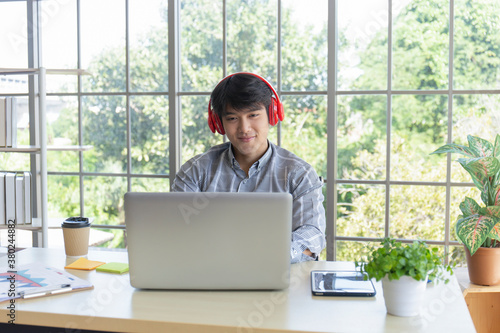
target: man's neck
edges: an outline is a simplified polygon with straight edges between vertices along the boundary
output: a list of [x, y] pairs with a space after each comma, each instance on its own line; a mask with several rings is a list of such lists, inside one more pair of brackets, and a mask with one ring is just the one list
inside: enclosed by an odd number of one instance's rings
[[269, 141], [267, 141], [267, 147], [265, 151], [259, 156], [255, 156], [251, 157], [247, 155], [242, 155], [235, 151], [233, 147], [232, 146], [232, 151], [234, 156], [240, 167], [246, 174], [248, 177], [249, 170], [254, 163], [258, 161], [261, 157], [265, 155], [265, 154], [269, 148]]

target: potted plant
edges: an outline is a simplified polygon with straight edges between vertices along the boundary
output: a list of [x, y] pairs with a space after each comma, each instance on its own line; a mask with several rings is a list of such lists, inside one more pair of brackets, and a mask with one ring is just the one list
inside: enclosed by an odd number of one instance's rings
[[496, 135], [495, 144], [481, 138], [468, 135], [468, 146], [453, 144], [444, 145], [431, 154], [448, 153], [456, 153], [466, 156], [457, 160], [470, 175], [474, 184], [481, 191], [481, 199], [484, 205], [482, 206], [473, 199], [466, 197], [459, 207], [462, 213], [458, 218], [455, 229], [457, 237], [465, 246], [470, 282], [482, 285], [494, 285], [500, 283], [500, 152], [500, 135]]
[[388, 237], [381, 242], [381, 247], [371, 250], [365, 262], [356, 262], [356, 266], [370, 278], [374, 278], [378, 281], [382, 280], [383, 293], [387, 312], [393, 315], [400, 316], [413, 316], [418, 315], [419, 309], [423, 298], [427, 283], [430, 280], [436, 283], [443, 281], [446, 283], [450, 282], [445, 272], [453, 273], [451, 266], [442, 264], [442, 260], [437, 253], [437, 248], [430, 249], [424, 241], [415, 241], [411, 244], [404, 244]]

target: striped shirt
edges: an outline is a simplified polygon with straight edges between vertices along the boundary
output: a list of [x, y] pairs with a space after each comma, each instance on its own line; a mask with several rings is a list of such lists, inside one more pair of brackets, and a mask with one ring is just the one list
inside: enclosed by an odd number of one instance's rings
[[[177, 192], [289, 192], [293, 198], [293, 212], [291, 254], [290, 252], [291, 263], [315, 259], [326, 245], [325, 234], [325, 211], [323, 206], [322, 181], [318, 176], [313, 167], [292, 153], [270, 142], [268, 149], [264, 155], [252, 165], [247, 174], [240, 167], [233, 154], [230, 141], [210, 148], [207, 152], [196, 156], [185, 163], [177, 174], [172, 187], [172, 191]], [[313, 253], [314, 257], [307, 256], [301, 252], [308, 249]]]

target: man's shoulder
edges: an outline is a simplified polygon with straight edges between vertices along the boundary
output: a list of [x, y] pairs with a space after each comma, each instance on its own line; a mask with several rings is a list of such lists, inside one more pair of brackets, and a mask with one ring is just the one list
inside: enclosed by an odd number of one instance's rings
[[197, 164], [202, 164], [206, 162], [212, 162], [229, 149], [229, 142], [228, 142], [213, 146], [210, 148], [205, 152], [197, 155], [188, 160], [188, 161], [183, 165], [187, 167], [190, 166]]
[[281, 162], [288, 166], [292, 166], [296, 167], [307, 168], [307, 169], [312, 168], [312, 166], [301, 158], [299, 157], [295, 154], [286, 149], [279, 146], [273, 144], [273, 148], [276, 155], [276, 158]]

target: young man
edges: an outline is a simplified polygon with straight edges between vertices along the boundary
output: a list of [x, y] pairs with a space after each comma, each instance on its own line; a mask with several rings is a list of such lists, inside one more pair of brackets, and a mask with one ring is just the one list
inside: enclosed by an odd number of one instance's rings
[[312, 167], [294, 154], [268, 141], [269, 125], [273, 126], [284, 117], [283, 107], [275, 91], [267, 81], [258, 75], [250, 73], [236, 73], [224, 78], [213, 90], [209, 104], [209, 125], [212, 131], [226, 135], [230, 141], [213, 147], [203, 154], [197, 155], [185, 163], [177, 174], [171, 191], [187, 192], [290, 192], [293, 198], [292, 244], [291, 249], [291, 263], [316, 259], [325, 246], [325, 213], [323, 205], [322, 182]]

